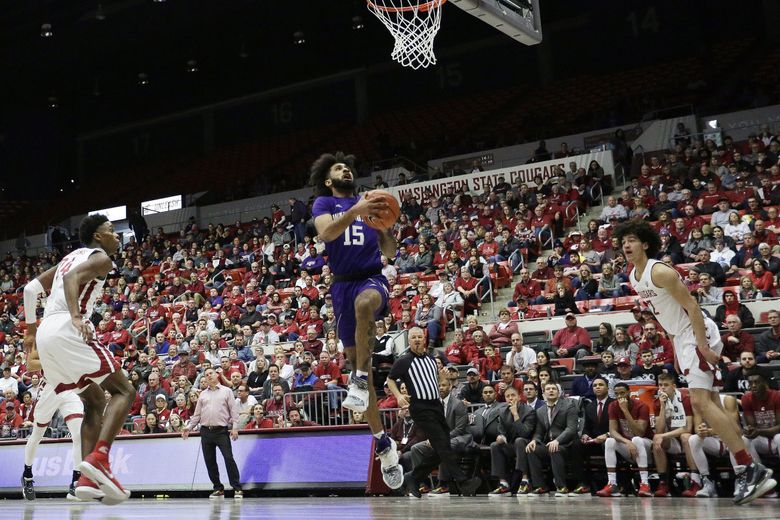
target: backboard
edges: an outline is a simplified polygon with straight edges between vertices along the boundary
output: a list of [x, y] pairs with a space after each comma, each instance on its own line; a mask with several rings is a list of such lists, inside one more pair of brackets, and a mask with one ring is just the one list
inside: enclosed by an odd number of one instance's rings
[[449, 0], [449, 2], [471, 15], [479, 19], [516, 40], [526, 45], [534, 45], [542, 42], [542, 31], [539, 4], [539, 0]]

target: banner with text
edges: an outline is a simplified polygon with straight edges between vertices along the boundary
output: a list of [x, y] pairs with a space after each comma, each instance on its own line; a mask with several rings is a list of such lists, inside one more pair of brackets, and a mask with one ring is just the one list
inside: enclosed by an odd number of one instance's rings
[[[232, 444], [233, 454], [240, 471], [241, 481], [248, 489], [256, 487], [281, 490], [305, 488], [362, 489], [366, 486], [371, 458], [372, 437], [368, 429], [335, 428], [321, 431], [293, 430], [260, 430], [255, 433], [244, 433]], [[202, 456], [200, 439], [194, 436], [185, 441], [179, 436], [149, 438], [142, 436], [118, 436], [111, 452], [111, 466], [118, 479], [130, 490], [169, 491], [207, 490], [212, 488]], [[38, 491], [67, 491], [73, 469], [72, 442], [42, 442], [32, 466]], [[19, 476], [24, 464], [25, 443], [0, 444], [0, 459], [5, 469], [0, 470], [0, 494], [19, 492]], [[222, 483], [228, 483], [222, 457], [217, 457]]]
[[506, 181], [513, 185], [517, 182], [531, 182], [535, 176], [540, 175], [544, 181], [552, 176], [557, 165], [568, 171], [569, 162], [575, 162], [578, 168], [583, 167], [587, 169], [591, 161], [596, 160], [604, 170], [606, 175], [614, 175], [614, 162], [611, 150], [606, 150], [557, 159], [474, 173], [424, 182], [388, 188], [391, 193], [402, 200], [407, 197], [412, 196], [420, 200], [425, 192], [429, 190], [433, 196], [438, 197], [446, 193], [451, 186], [457, 192], [462, 189], [466, 192], [475, 192], [480, 193], [486, 188], [492, 188], [497, 182], [499, 177], [504, 177]]

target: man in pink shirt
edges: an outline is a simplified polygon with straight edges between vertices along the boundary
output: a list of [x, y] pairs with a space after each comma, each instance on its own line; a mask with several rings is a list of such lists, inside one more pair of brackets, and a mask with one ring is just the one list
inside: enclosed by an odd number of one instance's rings
[[590, 355], [590, 351], [592, 346], [592, 341], [588, 332], [583, 328], [577, 325], [576, 315], [569, 313], [565, 317], [565, 327], [556, 332], [552, 340], [551, 344], [558, 357], [570, 357], [575, 356], [579, 358]]
[[233, 392], [228, 388], [219, 384], [219, 377], [214, 369], [210, 368], [205, 371], [203, 376], [207, 386], [200, 394], [195, 410], [188, 425], [182, 429], [182, 438], [187, 439], [190, 431], [200, 424], [201, 445], [209, 477], [215, 489], [209, 498], [224, 498], [224, 487], [220, 481], [219, 472], [216, 456], [216, 447], [222, 453], [235, 499], [242, 499], [243, 495], [238, 468], [233, 457], [230, 440], [235, 441], [238, 437], [239, 416]]

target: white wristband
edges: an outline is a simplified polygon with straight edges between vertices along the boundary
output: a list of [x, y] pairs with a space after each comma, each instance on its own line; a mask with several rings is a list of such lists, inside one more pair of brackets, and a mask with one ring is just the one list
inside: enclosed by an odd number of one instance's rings
[[25, 321], [27, 325], [32, 324], [36, 324], [37, 320], [36, 310], [37, 308], [37, 301], [38, 295], [45, 292], [43, 287], [38, 278], [36, 278], [24, 286], [24, 294], [23, 298], [24, 306]]

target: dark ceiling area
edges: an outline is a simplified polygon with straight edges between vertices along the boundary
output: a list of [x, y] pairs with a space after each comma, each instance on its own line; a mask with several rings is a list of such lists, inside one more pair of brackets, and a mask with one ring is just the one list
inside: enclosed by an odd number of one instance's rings
[[[389, 60], [393, 42], [386, 28], [366, 9], [365, 0], [302, 0], [275, 2], [265, 0], [0, 0], [0, 134], [0, 201], [61, 198], [59, 184], [79, 175], [78, 136], [102, 129], [153, 118], [354, 69], [383, 69], [396, 74], [398, 85], [411, 74]], [[573, 0], [544, 0], [541, 5], [546, 52], [522, 46], [453, 6], [444, 6], [442, 28], [435, 42], [440, 57], [491, 39], [501, 46], [488, 49], [495, 60], [486, 60], [483, 68], [470, 62], [469, 74], [482, 80], [468, 83], [476, 92], [490, 82], [491, 88], [506, 86], [507, 74], [496, 74], [496, 60], [512, 69], [529, 65], [518, 73], [526, 83], [541, 85], [578, 73], [594, 73], [667, 61], [685, 54], [701, 56], [720, 33], [732, 38], [743, 34], [760, 39], [771, 19], [767, 14], [772, 1], [745, 0], [736, 11], [729, 0], [713, 0], [705, 6], [674, 0], [608, 0], [587, 4]], [[305, 44], [294, 44], [295, 32], [301, 32]], [[548, 69], [547, 78], [540, 77], [541, 69]]]
[[[359, 0], [304, 0], [275, 2], [252, 0], [167, 0], [159, 3], [152, 0], [103, 1], [43, 0], [21, 2], [5, 0], [0, 18], [0, 58], [6, 78], [13, 78], [0, 84], [0, 124], [48, 107], [53, 96], [60, 110], [69, 114], [68, 125], [80, 132], [190, 107], [210, 103], [344, 70], [387, 61], [393, 43], [388, 33]], [[449, 6], [445, 12], [446, 23], [437, 43], [442, 46], [497, 34], [457, 9]], [[302, 31], [306, 44], [294, 45], [294, 32]], [[41, 37], [41, 25], [50, 24], [52, 37]], [[138, 74], [146, 74], [149, 84], [140, 86]], [[352, 21], [354, 16], [360, 16], [360, 25]]]

